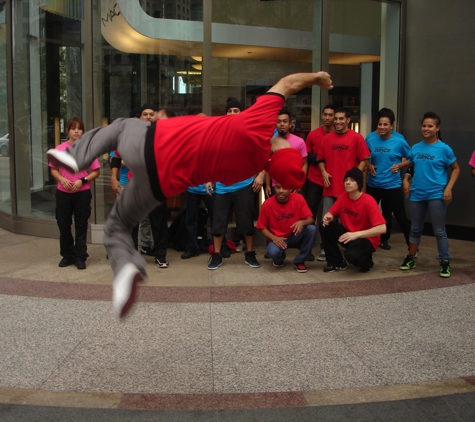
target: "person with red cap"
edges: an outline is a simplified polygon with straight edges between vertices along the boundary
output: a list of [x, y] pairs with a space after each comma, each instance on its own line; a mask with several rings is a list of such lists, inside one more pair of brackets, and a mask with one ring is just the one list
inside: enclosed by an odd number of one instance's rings
[[[114, 274], [113, 291], [113, 306], [115, 315], [120, 318], [128, 311], [134, 300], [136, 282], [145, 279], [145, 261], [134, 247], [130, 233], [141, 218], [156, 207], [167, 198], [184, 192], [187, 188], [211, 181], [220, 181], [225, 184], [232, 184], [252, 176], [267, 166], [271, 176], [286, 189], [299, 189], [301, 185], [294, 185], [295, 180], [305, 180], [300, 159], [298, 172], [302, 174], [302, 178], [296, 177], [287, 179], [284, 175], [293, 171], [288, 167], [292, 161], [284, 157], [297, 152], [290, 148], [277, 151], [270, 158], [271, 141], [277, 115], [288, 97], [304, 88], [317, 85], [325, 89], [333, 88], [330, 75], [325, 72], [292, 74], [281, 79], [264, 95], [258, 98], [255, 104], [241, 113], [233, 116], [186, 116], [150, 123], [135, 119], [117, 119], [108, 126], [94, 129], [86, 133], [66, 152], [51, 150], [47, 153], [51, 162], [56, 165], [71, 169], [75, 172], [87, 167], [97, 157], [111, 150], [117, 150], [132, 171], [134, 175], [115, 203], [109, 215], [104, 231], [104, 242]], [[285, 163], [285, 171], [279, 171], [279, 163]]]
[[[263, 203], [256, 227], [261, 230], [261, 232], [269, 241], [266, 252], [273, 262], [274, 267], [283, 267], [286, 256], [285, 250], [288, 248], [298, 248], [301, 249], [293, 261], [295, 269], [300, 273], [308, 272], [304, 262], [310, 260], [317, 231], [312, 214], [303, 196], [297, 193], [291, 193], [290, 190], [284, 188], [278, 183], [275, 184], [275, 195], [270, 197]], [[300, 158], [300, 154], [295, 150]], [[287, 151], [284, 149], [279, 151]]]

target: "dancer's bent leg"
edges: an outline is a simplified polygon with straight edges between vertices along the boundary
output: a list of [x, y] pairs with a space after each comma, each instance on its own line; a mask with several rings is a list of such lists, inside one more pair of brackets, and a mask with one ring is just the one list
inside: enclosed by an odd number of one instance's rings
[[107, 249], [111, 266], [116, 276], [124, 264], [129, 263], [134, 263], [144, 276], [145, 274], [145, 261], [141, 255], [134, 246], [131, 234], [134, 227], [138, 225], [141, 220], [161, 203], [153, 195], [147, 171], [144, 154], [145, 144], [145, 135], [139, 135], [135, 140], [131, 140], [131, 134], [124, 132], [120, 136], [124, 138], [118, 143], [119, 152], [132, 172], [132, 178], [118, 197], [109, 215], [105, 228], [104, 244]]

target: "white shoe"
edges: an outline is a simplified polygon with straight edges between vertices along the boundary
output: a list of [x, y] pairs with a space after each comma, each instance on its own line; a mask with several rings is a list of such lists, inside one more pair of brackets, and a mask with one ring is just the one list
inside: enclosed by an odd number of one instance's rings
[[54, 167], [58, 168], [62, 167], [69, 171], [73, 173], [79, 173], [79, 168], [77, 163], [73, 156], [67, 152], [54, 149], [49, 149], [47, 153], [49, 160], [53, 165]]
[[323, 262], [321, 261], [326, 261], [326, 257], [325, 252], [322, 248], [320, 252], [320, 253], [317, 258], [317, 261]]
[[143, 280], [143, 276], [137, 266], [131, 263], [127, 263], [114, 278], [113, 287], [113, 307], [114, 315], [119, 319], [127, 313], [131, 306], [135, 298], [136, 282]]

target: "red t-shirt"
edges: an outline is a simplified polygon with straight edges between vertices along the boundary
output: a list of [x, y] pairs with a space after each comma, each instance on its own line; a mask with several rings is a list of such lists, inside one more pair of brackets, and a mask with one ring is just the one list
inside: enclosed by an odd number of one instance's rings
[[[364, 193], [356, 200], [352, 200], [345, 190], [338, 198], [329, 211], [334, 217], [339, 216], [342, 225], [350, 232], [354, 232], [363, 230], [367, 230], [371, 228], [383, 224], [387, 224], [381, 213], [377, 204], [373, 197], [365, 193]], [[380, 235], [368, 238], [376, 251], [380, 244]]]
[[278, 114], [284, 103], [284, 97], [278, 94], [267, 94], [258, 98], [255, 104], [239, 114], [215, 117], [197, 116], [186, 116], [157, 121], [154, 142], [154, 151], [161, 189], [165, 197], [170, 197], [183, 192], [190, 186], [197, 186], [203, 183], [221, 181], [225, 186], [247, 179], [263, 170], [269, 158], [271, 145], [270, 140], [273, 135]]
[[[314, 130], [309, 133], [306, 139], [306, 144], [307, 152], [313, 154], [317, 155], [317, 161], [319, 158], [319, 150], [321, 143], [322, 139], [330, 132], [324, 132], [323, 126], [322, 126]], [[321, 186], [324, 186], [323, 177], [317, 163], [311, 165], [309, 165], [308, 172], [308, 180]]]
[[268, 199], [263, 203], [256, 227], [261, 230], [264, 229], [268, 229], [273, 235], [286, 238], [290, 237], [293, 233], [292, 224], [298, 221], [306, 219], [313, 216], [305, 200], [302, 195], [295, 193], [291, 193], [289, 197], [289, 201], [283, 204], [277, 201], [275, 196]]
[[340, 135], [333, 131], [324, 137], [319, 148], [319, 155], [318, 159], [324, 161], [326, 171], [332, 176], [330, 179], [330, 186], [324, 188], [323, 195], [336, 197], [344, 191], [344, 177], [347, 171], [354, 167], [357, 167], [362, 160], [369, 158], [371, 154], [363, 137], [359, 134], [350, 129], [345, 134]]

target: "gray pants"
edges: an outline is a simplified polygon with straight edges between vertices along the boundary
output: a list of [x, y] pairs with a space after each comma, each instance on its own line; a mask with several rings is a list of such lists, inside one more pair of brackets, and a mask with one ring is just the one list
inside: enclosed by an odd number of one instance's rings
[[139, 230], [139, 244], [143, 247], [148, 247], [152, 248], [153, 247], [153, 243], [151, 225], [150, 220], [148, 216], [147, 216], [141, 220]]
[[328, 212], [337, 199], [337, 197], [323, 196], [322, 213], [322, 217]]
[[70, 154], [74, 157], [80, 169], [86, 169], [94, 159], [107, 152], [117, 150], [134, 175], [117, 198], [107, 220], [104, 230], [104, 244], [107, 250], [110, 264], [115, 276], [127, 262], [132, 262], [145, 277], [146, 262], [134, 246], [131, 234], [134, 227], [138, 225], [143, 217], [147, 215], [161, 203], [154, 196], [151, 189], [144, 156], [146, 134], [150, 124], [139, 119], [117, 119], [108, 126], [85, 133], [69, 150]]

